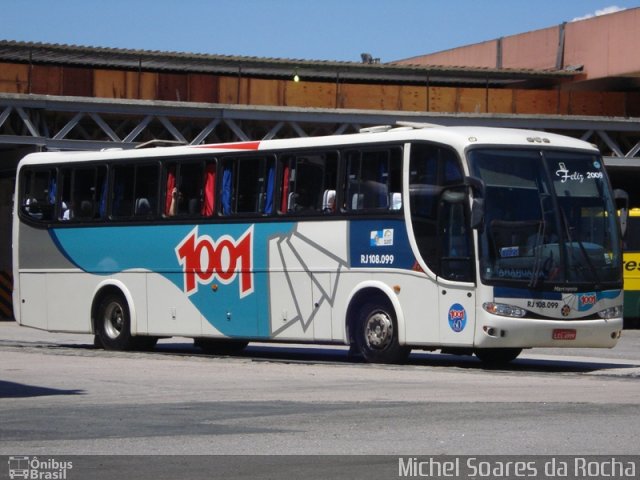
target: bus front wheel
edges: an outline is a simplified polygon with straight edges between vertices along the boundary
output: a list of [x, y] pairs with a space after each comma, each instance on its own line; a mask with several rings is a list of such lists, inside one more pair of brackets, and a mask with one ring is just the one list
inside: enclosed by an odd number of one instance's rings
[[374, 303], [365, 303], [359, 310], [355, 325], [354, 339], [357, 349], [365, 360], [372, 363], [401, 363], [406, 361], [411, 349], [400, 345], [398, 339], [398, 327], [391, 307], [380, 304]]
[[515, 360], [522, 351], [522, 348], [479, 348], [474, 351], [475, 355], [485, 364], [496, 366], [503, 365]]

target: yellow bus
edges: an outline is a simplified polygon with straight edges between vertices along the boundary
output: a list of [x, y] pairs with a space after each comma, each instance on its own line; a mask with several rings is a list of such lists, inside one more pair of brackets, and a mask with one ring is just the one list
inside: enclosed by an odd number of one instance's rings
[[627, 223], [627, 230], [625, 235], [623, 255], [624, 293], [624, 318], [626, 327], [638, 327], [640, 322], [640, 208], [631, 208], [629, 212]]

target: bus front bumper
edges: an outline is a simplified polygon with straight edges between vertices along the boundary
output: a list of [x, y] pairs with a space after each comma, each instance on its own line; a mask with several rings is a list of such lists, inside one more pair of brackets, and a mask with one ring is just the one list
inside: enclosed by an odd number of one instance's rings
[[474, 346], [478, 348], [507, 348], [552, 347], [581, 348], [588, 347], [611, 348], [615, 346], [622, 333], [623, 323], [623, 318], [587, 320], [575, 320], [566, 321], [503, 317], [485, 313], [477, 318]]

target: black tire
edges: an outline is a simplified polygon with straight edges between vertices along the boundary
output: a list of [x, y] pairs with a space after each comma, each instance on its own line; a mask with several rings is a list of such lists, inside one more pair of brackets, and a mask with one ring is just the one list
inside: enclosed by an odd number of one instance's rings
[[484, 364], [495, 366], [504, 365], [516, 359], [523, 349], [519, 348], [484, 348], [482, 349], [476, 349], [474, 353]]
[[246, 348], [249, 342], [241, 340], [211, 339], [213, 338], [194, 338], [194, 345], [204, 351], [205, 353], [215, 355], [231, 355], [240, 353]]
[[401, 346], [398, 341], [398, 333], [397, 322], [392, 308], [382, 303], [369, 302], [362, 305], [358, 311], [357, 316], [353, 325], [355, 329], [353, 337], [356, 348], [367, 362], [374, 363], [402, 363], [406, 361], [411, 349], [405, 346]]
[[110, 293], [105, 295], [101, 298], [97, 309], [95, 330], [96, 332], [95, 345], [100, 346], [106, 350], [122, 350], [144, 349], [148, 350], [153, 349], [157, 341], [157, 337], [147, 337], [145, 336], [135, 337], [131, 335], [131, 327], [129, 307], [123, 295], [116, 293]]

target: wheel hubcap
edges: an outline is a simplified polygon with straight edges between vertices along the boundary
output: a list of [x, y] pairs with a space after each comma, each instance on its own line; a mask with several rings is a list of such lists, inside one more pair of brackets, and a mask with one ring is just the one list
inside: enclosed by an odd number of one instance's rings
[[115, 339], [121, 334], [124, 322], [124, 315], [122, 306], [115, 302], [111, 302], [105, 310], [104, 321], [105, 332], [110, 338]]
[[378, 350], [383, 350], [390, 344], [393, 337], [393, 323], [390, 317], [383, 312], [376, 312], [368, 318], [365, 327], [365, 336], [368, 347]]

